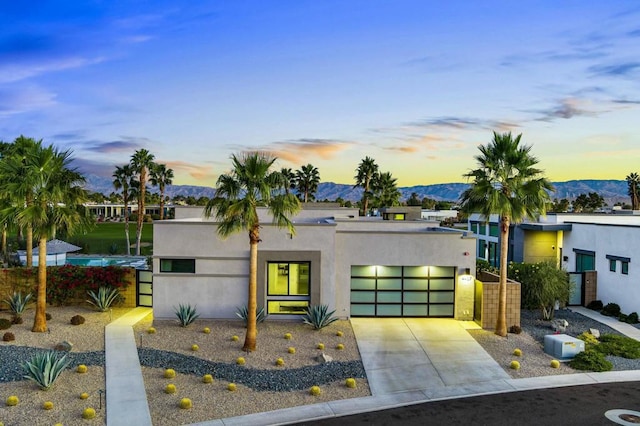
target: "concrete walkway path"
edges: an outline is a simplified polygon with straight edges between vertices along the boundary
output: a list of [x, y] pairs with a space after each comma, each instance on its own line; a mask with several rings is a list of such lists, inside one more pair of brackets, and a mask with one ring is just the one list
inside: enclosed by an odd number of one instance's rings
[[141, 368], [132, 326], [152, 312], [151, 308], [137, 307], [105, 327], [105, 361], [107, 426], [114, 426], [143, 426], [152, 425]]
[[598, 312], [585, 307], [575, 306], [568, 308], [572, 311], [595, 320], [606, 325], [623, 334], [636, 340], [640, 341], [640, 329], [628, 323], [620, 322], [617, 318], [605, 316]]

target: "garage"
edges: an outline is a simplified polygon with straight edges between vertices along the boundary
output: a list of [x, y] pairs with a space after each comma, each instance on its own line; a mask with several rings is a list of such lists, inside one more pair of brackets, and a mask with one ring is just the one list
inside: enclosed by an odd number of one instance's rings
[[352, 265], [351, 269], [350, 290], [350, 315], [356, 317], [454, 317], [455, 293], [455, 267], [447, 266], [391, 266], [369, 265]]

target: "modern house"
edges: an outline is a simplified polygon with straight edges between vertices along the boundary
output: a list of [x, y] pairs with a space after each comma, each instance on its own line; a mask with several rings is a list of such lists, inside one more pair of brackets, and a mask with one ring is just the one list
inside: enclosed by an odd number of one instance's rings
[[[553, 261], [570, 273], [574, 286], [569, 305], [585, 305], [594, 300], [600, 300], [604, 303], [618, 303], [624, 313], [640, 312], [640, 286], [636, 285], [640, 278], [640, 269], [632, 267], [633, 256], [640, 253], [640, 212], [619, 211], [612, 214], [549, 214], [545, 217], [540, 217], [538, 221], [528, 221], [511, 227], [509, 241], [509, 260], [517, 262], [526, 262]], [[494, 265], [498, 264], [499, 248], [498, 217], [492, 215], [489, 221], [484, 221], [482, 215], [474, 214], [469, 219], [468, 229], [477, 233], [477, 258], [486, 260]]]
[[[420, 219], [420, 212], [406, 211], [397, 208], [382, 210], [382, 217], [359, 217], [357, 209], [310, 202], [294, 217], [295, 235], [273, 226], [266, 208], [259, 211], [261, 225], [258, 258], [258, 304], [273, 318], [291, 319], [299, 317], [309, 305], [327, 304], [340, 317], [447, 317], [472, 321], [474, 314], [474, 284], [476, 253], [476, 239], [470, 233], [442, 227], [437, 222]], [[175, 220], [154, 222], [153, 291], [154, 315], [159, 318], [174, 317], [174, 308], [179, 304], [197, 305], [198, 312], [206, 318], [234, 318], [238, 307], [246, 305], [249, 274], [249, 242], [247, 233], [235, 234], [224, 240], [216, 234], [217, 224], [213, 219], [203, 219], [203, 207], [176, 207]]]

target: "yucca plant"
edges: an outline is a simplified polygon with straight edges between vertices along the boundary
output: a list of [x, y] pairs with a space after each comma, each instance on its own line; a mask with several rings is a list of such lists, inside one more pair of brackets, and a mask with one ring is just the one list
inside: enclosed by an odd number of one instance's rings
[[35, 354], [30, 360], [22, 364], [27, 374], [24, 377], [37, 383], [42, 390], [49, 390], [59, 376], [68, 366], [70, 362], [65, 355], [59, 357], [57, 352], [53, 351], [47, 351]]
[[190, 304], [184, 305], [180, 304], [177, 310], [174, 306], [176, 316], [177, 316], [181, 326], [186, 327], [195, 321], [200, 315], [196, 313], [196, 307], [192, 307]]
[[313, 305], [306, 308], [306, 313], [303, 317], [303, 322], [307, 324], [311, 325], [318, 330], [327, 326], [339, 319], [333, 316], [335, 310], [328, 313], [328, 305]]
[[11, 296], [3, 300], [3, 302], [10, 306], [9, 308], [13, 315], [14, 320], [20, 318], [23, 313], [26, 309], [28, 304], [31, 300], [33, 295], [29, 292], [24, 298], [21, 292], [14, 292]]
[[[244, 321], [245, 327], [247, 323], [248, 312], [248, 308], [246, 305], [242, 307], [235, 307], [237, 308], [236, 315]], [[263, 307], [256, 311], [256, 322], [258, 323], [263, 323], [267, 316]]]
[[120, 298], [120, 294], [117, 288], [111, 287], [102, 286], [96, 291], [90, 290], [87, 292], [91, 299], [85, 300], [91, 304], [98, 308], [101, 312], [105, 312], [109, 309], [112, 304]]

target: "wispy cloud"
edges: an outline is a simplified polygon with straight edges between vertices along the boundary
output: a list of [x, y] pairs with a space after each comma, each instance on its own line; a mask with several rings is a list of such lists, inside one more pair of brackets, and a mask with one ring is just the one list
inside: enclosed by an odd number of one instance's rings
[[604, 111], [598, 111], [593, 109], [589, 101], [582, 99], [572, 98], [560, 99], [554, 106], [553, 106], [545, 110], [534, 111], [541, 115], [535, 121], [553, 121], [557, 119], [569, 119], [580, 116], [595, 116]]
[[216, 175], [210, 165], [204, 165], [181, 161], [158, 161], [167, 165], [167, 167], [173, 169], [175, 174], [186, 174], [197, 180], [205, 183], [209, 182], [210, 185], [215, 184]]
[[56, 104], [56, 95], [49, 91], [34, 85], [29, 85], [20, 87], [10, 86], [0, 86], [0, 116], [7, 116], [22, 113], [30, 110], [50, 107]]
[[628, 77], [635, 77], [640, 69], [640, 62], [632, 61], [626, 61], [612, 64], [604, 65], [596, 65], [589, 67], [588, 71], [593, 74], [599, 76]]
[[323, 139], [311, 139], [305, 138], [301, 139], [270, 143], [266, 149], [279, 158], [288, 162], [298, 165], [311, 161], [316, 157], [326, 160], [332, 159], [340, 152], [354, 145], [354, 142], [350, 142], [341, 140]]

